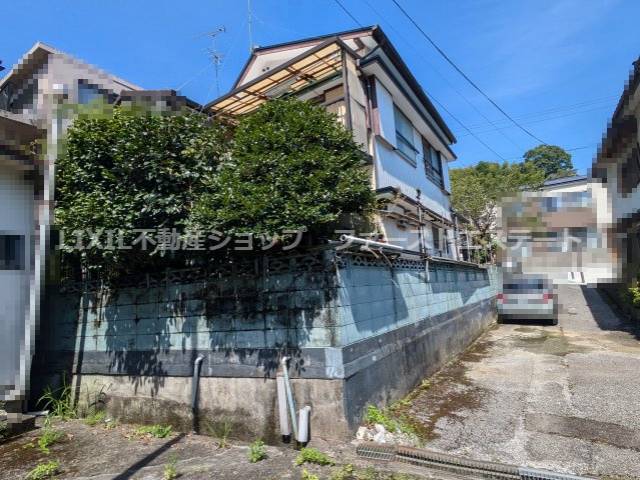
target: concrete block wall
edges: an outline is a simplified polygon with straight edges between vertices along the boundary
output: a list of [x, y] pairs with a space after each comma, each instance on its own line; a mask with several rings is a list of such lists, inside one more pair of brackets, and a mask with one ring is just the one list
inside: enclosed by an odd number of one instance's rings
[[[371, 256], [326, 250], [290, 258], [259, 261], [247, 268], [196, 274], [172, 272], [163, 279], [147, 279], [146, 285], [124, 286], [115, 290], [88, 288], [51, 294], [33, 371], [40, 384], [50, 383], [60, 371], [70, 371], [78, 385], [99, 382], [116, 385], [110, 395], [111, 412], [126, 420], [170, 421], [182, 428], [188, 423], [190, 407], [178, 392], [193, 373], [193, 361], [199, 353], [205, 356], [201, 371], [201, 384], [220, 393], [200, 397], [199, 408], [209, 416], [223, 416], [244, 425], [243, 430], [267, 438], [274, 438], [275, 376], [281, 356], [292, 356], [291, 373], [298, 397], [311, 405], [315, 435], [341, 438], [355, 428], [367, 403], [385, 403], [396, 400], [466, 346], [493, 320], [494, 272], [466, 265], [397, 259], [389, 263]], [[241, 395], [242, 390], [259, 392], [258, 397]], [[257, 401], [265, 403], [259, 409], [251, 404]], [[246, 419], [246, 412], [255, 412], [254, 418]]]

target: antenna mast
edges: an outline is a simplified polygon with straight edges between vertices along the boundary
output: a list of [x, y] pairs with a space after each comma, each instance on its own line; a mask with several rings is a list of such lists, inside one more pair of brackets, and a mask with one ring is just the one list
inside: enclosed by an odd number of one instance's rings
[[247, 22], [248, 26], [249, 48], [249, 53], [251, 54], [253, 50], [253, 46], [252, 19], [252, 7], [251, 0], [247, 0], [247, 10], [248, 18]]
[[215, 80], [217, 96], [221, 95], [220, 94], [219, 75], [220, 66], [222, 62], [224, 55], [216, 49], [216, 37], [220, 34], [226, 32], [226, 27], [222, 26], [213, 31], [206, 33], [211, 39], [211, 47], [207, 49], [209, 56], [213, 63], [215, 70]]

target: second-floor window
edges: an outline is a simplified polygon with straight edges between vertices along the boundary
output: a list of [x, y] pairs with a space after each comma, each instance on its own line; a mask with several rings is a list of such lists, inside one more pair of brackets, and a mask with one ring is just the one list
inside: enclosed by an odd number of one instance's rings
[[394, 106], [395, 127], [396, 133], [396, 144], [397, 148], [406, 159], [415, 166], [416, 164], [416, 156], [418, 151], [414, 143], [413, 127], [410, 121], [398, 108]]
[[437, 185], [442, 188], [444, 187], [442, 164], [442, 160], [440, 152], [433, 147], [423, 138], [422, 140], [423, 146], [423, 155], [426, 175], [430, 179]]

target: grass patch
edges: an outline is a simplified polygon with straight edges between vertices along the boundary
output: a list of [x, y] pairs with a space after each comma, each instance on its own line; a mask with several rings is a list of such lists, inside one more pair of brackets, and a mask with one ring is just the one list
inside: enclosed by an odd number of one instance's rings
[[62, 381], [62, 386], [57, 389], [53, 389], [49, 386], [46, 387], [43, 394], [38, 400], [38, 405], [42, 405], [43, 410], [49, 410], [50, 415], [65, 421], [69, 419], [76, 418], [77, 412], [73, 402], [71, 385], [66, 383], [66, 376], [63, 374]]
[[300, 450], [300, 452], [295, 461], [295, 464], [299, 466], [306, 463], [321, 465], [334, 465], [335, 461], [325, 454], [321, 452], [314, 448], [309, 448], [305, 447]]
[[373, 405], [368, 405], [365, 415], [364, 420], [368, 425], [381, 424], [388, 432], [395, 433], [401, 433], [415, 437], [419, 442], [420, 438], [420, 426], [413, 421], [406, 413], [406, 409], [411, 405], [405, 400], [396, 403], [390, 407], [385, 409], [380, 409]]
[[38, 438], [37, 443], [37, 449], [46, 454], [50, 453], [49, 447], [57, 442], [64, 436], [63, 432], [54, 429], [49, 426], [45, 426], [43, 430], [43, 434]]
[[175, 480], [179, 475], [177, 471], [177, 455], [173, 454], [169, 456], [168, 461], [165, 465], [163, 471], [163, 480]]
[[248, 456], [250, 463], [256, 463], [267, 458], [266, 446], [262, 440], [256, 439], [250, 446]]
[[145, 426], [141, 426], [135, 429], [135, 434], [140, 437], [151, 436], [157, 438], [167, 438], [172, 432], [172, 427], [169, 425], [165, 426], [165, 425], [156, 424], [156, 425]]
[[362, 469], [356, 469], [352, 464], [347, 464], [333, 471], [330, 478], [332, 480], [418, 480], [418, 477], [401, 473], [396, 473], [378, 472], [373, 467], [369, 467]]
[[60, 473], [60, 466], [59, 462], [53, 460], [48, 462], [40, 464], [30, 471], [26, 477], [26, 480], [39, 480], [51, 478]]
[[87, 425], [92, 427], [100, 424], [105, 423], [106, 417], [106, 412], [102, 410], [91, 411], [85, 418], [83, 422]]

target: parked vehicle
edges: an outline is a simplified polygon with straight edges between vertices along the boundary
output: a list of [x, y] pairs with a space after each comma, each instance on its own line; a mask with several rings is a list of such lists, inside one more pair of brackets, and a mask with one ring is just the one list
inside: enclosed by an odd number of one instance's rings
[[511, 320], [547, 320], [553, 325], [558, 324], [558, 308], [557, 295], [550, 280], [540, 277], [522, 276], [524, 277], [512, 277], [504, 280], [502, 290], [497, 296], [498, 321]]

